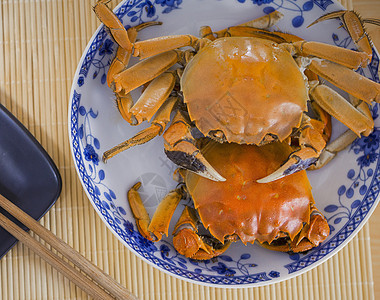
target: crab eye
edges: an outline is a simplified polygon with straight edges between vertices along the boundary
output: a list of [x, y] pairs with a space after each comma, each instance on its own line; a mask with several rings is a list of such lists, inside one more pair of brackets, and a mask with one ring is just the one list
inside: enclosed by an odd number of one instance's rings
[[208, 134], [209, 137], [221, 143], [226, 142], [226, 137], [223, 131], [221, 130], [211, 130]]

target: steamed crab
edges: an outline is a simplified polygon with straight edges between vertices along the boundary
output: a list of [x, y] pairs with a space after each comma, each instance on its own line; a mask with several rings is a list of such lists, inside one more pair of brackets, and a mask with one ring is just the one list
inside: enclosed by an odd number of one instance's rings
[[[128, 193], [128, 199], [140, 233], [146, 238], [153, 241], [160, 240], [163, 234], [168, 235], [169, 222], [181, 198], [190, 198], [194, 206], [186, 206], [175, 226], [173, 244], [177, 251], [187, 257], [200, 260], [209, 259], [221, 254], [235, 241], [240, 240], [245, 244], [257, 241], [263, 246], [272, 250], [287, 252], [303, 252], [319, 245], [329, 235], [329, 225], [324, 217], [315, 206], [311, 191], [311, 187], [304, 170], [269, 183], [257, 183], [256, 180], [273, 172], [291, 152], [292, 148], [286, 143], [275, 142], [263, 146], [241, 145], [234, 143], [218, 143], [214, 141], [201, 141], [201, 152], [218, 172], [226, 178], [226, 182], [218, 182], [207, 179], [185, 169], [177, 169], [177, 178], [182, 184], [176, 189], [167, 194], [159, 205], [151, 221], [138, 193], [139, 183], [133, 186]], [[200, 234], [198, 230], [199, 223], [208, 229], [209, 234]]]
[[[151, 126], [125, 142], [104, 153], [104, 161], [123, 150], [146, 142], [163, 133], [166, 155], [177, 165], [216, 181], [225, 180], [203, 156], [195, 144], [194, 131], [220, 142], [262, 145], [291, 138], [297, 147], [273, 173], [259, 180], [263, 182], [272, 181], [315, 164], [320, 167], [330, 160], [336, 153], [362, 134], [367, 135], [373, 130], [373, 122], [367, 103], [380, 100], [380, 85], [352, 71], [362, 66], [366, 66], [372, 55], [370, 43], [358, 16], [351, 12], [339, 12], [320, 18], [340, 17], [363, 52], [358, 52], [321, 43], [304, 41], [294, 35], [267, 31], [282, 16], [278, 11], [252, 21], [215, 32], [208, 25], [201, 28], [199, 38], [192, 35], [180, 35], [160, 37], [136, 42], [137, 31], [145, 26], [154, 25], [150, 23], [125, 30], [121, 22], [106, 5], [107, 0], [99, 0], [94, 9], [98, 17], [109, 29], [119, 47], [108, 73], [107, 81], [116, 94], [118, 107], [123, 117], [132, 125], [137, 125], [144, 121], [151, 121]], [[326, 147], [326, 143], [329, 138], [329, 115], [334, 116], [351, 130]], [[355, 97], [349, 102], [329, 87], [320, 83], [317, 74]], [[144, 84], [144, 92], [134, 104], [129, 92]], [[244, 113], [236, 113], [235, 109], [225, 110], [218, 104], [222, 101], [235, 104]], [[131, 67], [127, 66], [131, 55], [143, 59]], [[171, 111], [180, 106], [169, 127]], [[311, 118], [306, 112], [312, 110], [315, 117]]]

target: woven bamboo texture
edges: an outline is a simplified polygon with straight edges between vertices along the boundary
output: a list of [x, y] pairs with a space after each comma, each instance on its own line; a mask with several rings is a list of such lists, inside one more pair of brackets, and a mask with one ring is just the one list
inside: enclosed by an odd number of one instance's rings
[[[293, 279], [269, 286], [257, 288], [229, 289], [207, 287], [189, 283], [164, 274], [146, 263], [132, 253], [118, 241], [102, 222], [87, 199], [77, 176], [70, 153], [67, 120], [70, 88], [76, 68], [84, 48], [99, 24], [91, 9], [95, 1], [81, 0], [9, 0], [0, 2], [0, 100], [31, 132], [39, 141], [51, 156], [59, 168], [63, 181], [63, 187], [61, 197], [41, 222], [46, 227], [120, 282], [141, 299], [360, 299], [374, 299], [374, 286], [372, 274], [369, 229], [368, 225], [341, 251], [331, 259], [314, 269]], [[0, 262], [0, 299], [88, 299], [87, 295], [71, 283], [19, 242]], [[350, 9], [352, 5], [351, 0], [346, 0], [343, 4]]]

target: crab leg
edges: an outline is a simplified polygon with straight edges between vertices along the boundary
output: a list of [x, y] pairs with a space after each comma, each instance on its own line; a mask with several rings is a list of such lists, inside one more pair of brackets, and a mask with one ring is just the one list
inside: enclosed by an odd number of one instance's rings
[[135, 218], [137, 227], [139, 231], [143, 236], [144, 237], [150, 240], [154, 239], [153, 238], [148, 230], [149, 222], [150, 224], [150, 219], [145, 207], [142, 202], [141, 198], [138, 192], [138, 190], [141, 186], [141, 182], [137, 182], [128, 192], [127, 195], [130, 207]]
[[132, 114], [130, 110], [133, 105], [133, 101], [132, 97], [129, 93], [127, 94], [126, 94], [122, 91], [118, 93], [115, 93], [116, 99], [116, 104], [119, 112], [124, 120], [125, 120], [129, 123], [132, 124]]
[[[128, 51], [119, 46], [115, 57], [113, 60], [107, 73], [107, 83], [109, 87], [112, 87], [112, 82], [115, 75], [126, 69], [128, 64], [130, 60], [131, 55]], [[128, 123], [132, 123], [130, 110], [133, 104], [133, 99], [129, 93], [124, 93], [124, 91], [120, 91], [119, 93], [115, 93], [116, 97], [116, 101], [117, 107], [121, 115]], [[130, 41], [134, 42], [136, 40], [138, 32], [143, 29], [150, 26], [163, 24], [160, 22], [147, 22], [128, 29], [127, 31]]]
[[173, 244], [176, 250], [181, 254], [187, 257], [198, 260], [203, 260], [210, 259], [214, 257], [218, 256], [227, 250], [231, 243], [231, 241], [227, 241], [223, 244], [219, 243], [221, 242], [216, 243], [220, 246], [216, 249], [207, 242], [207, 237], [199, 236], [197, 227], [198, 219], [196, 213], [194, 209], [187, 206], [186, 205], [175, 227], [173, 234]]
[[320, 168], [324, 166], [328, 163], [335, 157], [337, 153], [343, 150], [347, 147], [352, 144], [352, 143], [357, 137], [357, 136], [353, 131], [349, 130], [347, 130], [337, 138], [333, 141], [327, 145], [320, 155], [318, 160], [315, 165], [310, 167], [311, 170], [315, 170]]
[[255, 28], [244, 26], [232, 26], [234, 27], [230, 27], [224, 32], [224, 36], [231, 37], [229, 36], [236, 37], [234, 36], [241, 37], [255, 37], [267, 39], [273, 41], [277, 43], [283, 43], [287, 41], [282, 37], [274, 32], [270, 32], [265, 30]]
[[121, 22], [118, 18], [106, 4], [110, 0], [99, 0], [94, 7], [94, 12], [102, 23], [109, 28], [111, 34], [120, 47], [121, 47], [134, 56], [137, 56], [141, 58], [146, 58], [171, 50], [187, 46], [194, 46], [198, 39], [194, 36], [188, 35], [182, 35], [161, 37], [139, 42], [135, 42], [129, 38], [128, 34]]
[[296, 252], [303, 252], [317, 246], [326, 239], [330, 232], [329, 226], [325, 218], [322, 214], [317, 208], [313, 207], [310, 217], [310, 222], [302, 228], [301, 232], [297, 236], [290, 245], [291, 251]]
[[245, 26], [233, 26], [229, 27], [224, 36], [244, 36], [262, 38], [270, 40], [280, 44], [281, 43], [290, 43], [299, 41], [303, 41], [300, 37], [287, 33], [276, 31], [269, 31], [264, 29], [256, 28]]
[[[347, 31], [360, 51], [367, 53], [371, 60], [372, 54], [372, 48], [370, 40], [364, 28], [364, 20], [361, 19], [357, 13], [353, 11], [348, 11], [342, 10], [334, 12], [322, 16], [307, 27], [309, 27], [319, 22], [334, 18], [339, 18], [343, 24], [343, 26]], [[373, 21], [378, 25], [377, 20], [370, 20], [368, 23], [373, 23]]]
[[368, 128], [366, 131], [362, 132], [362, 135], [367, 136], [371, 133], [372, 133], [374, 126], [374, 122], [371, 111], [370, 110], [368, 104], [355, 97], [351, 95], [349, 95], [349, 99], [351, 104], [359, 111], [364, 115], [367, 117], [368, 123]]
[[177, 97], [169, 97], [159, 109], [152, 122], [151, 126], [141, 131], [131, 138], [107, 151], [103, 155], [103, 161], [105, 162], [109, 159], [117, 154], [130, 148], [134, 146], [143, 144], [149, 141], [158, 135], [161, 135], [170, 121], [170, 115], [178, 99]]
[[192, 257], [200, 248], [208, 253], [209, 253], [208, 248], [200, 237], [197, 233], [198, 231], [197, 227], [198, 219], [195, 212], [191, 207], [185, 206], [183, 211], [175, 226], [173, 233], [173, 244], [176, 250], [181, 254], [187, 257]]
[[198, 38], [192, 35], [173, 35], [171, 36], [165, 36], [137, 42], [133, 44], [133, 48], [132, 55], [138, 57], [142, 59], [150, 57], [165, 52], [187, 46], [196, 47], [198, 40]]
[[176, 76], [174, 72], [165, 72], [159, 76], [152, 81], [145, 90], [130, 110], [132, 115], [133, 125], [137, 125], [146, 120], [149, 121], [162, 105], [169, 96], [173, 89], [176, 81]]
[[121, 47], [125, 49], [130, 52], [132, 51], [132, 44], [128, 36], [128, 34], [121, 22], [118, 18], [106, 4], [110, 0], [99, 0], [96, 4], [93, 9], [95, 13], [99, 19], [105, 26], [109, 28], [111, 34], [115, 40], [119, 45]]
[[319, 104], [314, 101], [310, 101], [310, 105], [312, 110], [315, 114], [317, 119], [322, 127], [320, 130], [324, 139], [326, 143], [330, 140], [332, 132], [332, 130], [331, 115], [329, 114], [321, 108]]
[[372, 130], [374, 125], [372, 118], [364, 114], [358, 110], [352, 105], [344, 98], [338, 93], [327, 86], [323, 85], [319, 85], [310, 91], [311, 96], [323, 109], [348, 127], [359, 136], [364, 132], [368, 132]]
[[[107, 74], [107, 83], [111, 88], [111, 84], [115, 75], [126, 69], [131, 57], [131, 53], [122, 47], [118, 47], [118, 49], [115, 57], [111, 64]], [[127, 31], [129, 39], [132, 43], [136, 41], [138, 32], [143, 29], [148, 27], [150, 26], [159, 25], [163, 24], [160, 22], [146, 22], [130, 28]]]
[[295, 252], [293, 253], [303, 252], [311, 249], [317, 246], [327, 238], [330, 232], [329, 226], [325, 218], [317, 208], [313, 207], [310, 216], [310, 222], [304, 226], [301, 230], [293, 240], [287, 239], [286, 243], [279, 245], [275, 243], [271, 244], [266, 243], [260, 244], [266, 248], [272, 250], [284, 252]]
[[214, 35], [210, 26], [203, 26], [200, 28], [199, 35], [202, 38], [206, 38], [212, 41], [216, 39], [216, 37]]
[[175, 116], [172, 123], [163, 135], [165, 142], [165, 152], [168, 158], [178, 165], [186, 169], [194, 172], [202, 176], [215, 181], [226, 181], [207, 161], [195, 145], [195, 140], [191, 134], [191, 127], [179, 111]]
[[126, 94], [133, 90], [145, 83], [149, 82], [167, 70], [172, 66], [181, 60], [182, 56], [182, 52], [174, 50], [172, 50], [141, 61], [138, 63], [114, 76], [114, 80], [112, 84], [114, 91], [118, 93], [123, 89]]
[[273, 26], [277, 24], [283, 17], [282, 13], [278, 11], [274, 11], [266, 15], [247, 22], [240, 24], [240, 26], [247, 26], [256, 28], [261, 29], [268, 29]]
[[250, 21], [241, 24], [236, 26], [231, 27], [215, 32], [214, 33], [216, 37], [222, 37], [226, 36], [226, 33], [232, 28], [245, 27], [249, 27], [259, 29], [268, 29], [276, 24], [282, 19], [283, 15], [280, 11], [274, 11], [266, 15]]
[[[200, 37], [208, 39], [212, 41], [216, 38], [227, 36], [256, 36], [260, 37], [259, 34], [270, 33], [264, 29], [268, 29], [278, 23], [278, 22], [283, 16], [283, 14], [277, 11], [274, 11], [266, 15], [250, 21], [241, 24], [236, 26], [229, 27], [225, 29], [215, 32], [213, 32], [210, 26], [202, 26], [200, 29]], [[284, 40], [280, 40], [280, 42], [284, 42]], [[256, 30], [260, 33], [255, 33]]]
[[116, 53], [116, 55], [111, 64], [107, 74], [107, 83], [109, 87], [112, 87], [112, 83], [114, 76], [127, 68], [127, 63], [128, 65], [131, 56], [129, 52], [123, 48], [122, 47], [118, 47], [118, 49]]
[[291, 44], [293, 46], [296, 53], [303, 56], [313, 56], [329, 60], [344, 66], [355, 70], [361, 67], [366, 67], [371, 58], [367, 53], [363, 52], [359, 52], [348, 49], [326, 44], [317, 42], [298, 41]]
[[313, 60], [308, 67], [311, 71], [324, 78], [336, 86], [340, 88], [350, 94], [370, 104], [372, 100], [373, 101], [380, 102], [380, 84], [377, 83], [343, 66], [330, 62], [323, 60]]
[[136, 219], [137, 228], [142, 235], [149, 240], [153, 241], [157, 241], [161, 240], [163, 234], [168, 235], [169, 224], [174, 212], [184, 195], [184, 192], [182, 188], [178, 188], [169, 192], [161, 201], [158, 206], [151, 220], [143, 204], [140, 196], [138, 190], [141, 186], [141, 182], [138, 182], [129, 190], [127, 195], [130, 206], [135, 219]]
[[[308, 169], [313, 170], [318, 169], [324, 166], [332, 160], [337, 154], [339, 152], [343, 150], [350, 145], [351, 145], [354, 140], [359, 136], [350, 129], [346, 131], [333, 141], [329, 143], [326, 147], [322, 152], [318, 160], [315, 165], [312, 166]], [[362, 135], [367, 136], [372, 132], [374, 126], [374, 122], [372, 118], [371, 112], [367, 104], [360, 100], [356, 98], [351, 96], [350, 99], [351, 104], [361, 113], [367, 117], [368, 126], [367, 130], [362, 132]]]

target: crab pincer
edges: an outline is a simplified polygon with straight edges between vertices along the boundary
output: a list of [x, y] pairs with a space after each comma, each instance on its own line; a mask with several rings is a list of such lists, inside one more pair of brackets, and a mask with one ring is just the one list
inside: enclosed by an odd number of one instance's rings
[[225, 181], [225, 178], [218, 173], [202, 154], [196, 144], [197, 143], [191, 132], [191, 126], [181, 113], [179, 111], [174, 118], [172, 123], [163, 136], [165, 141], [165, 152], [168, 158], [176, 164], [201, 176], [216, 181]]

